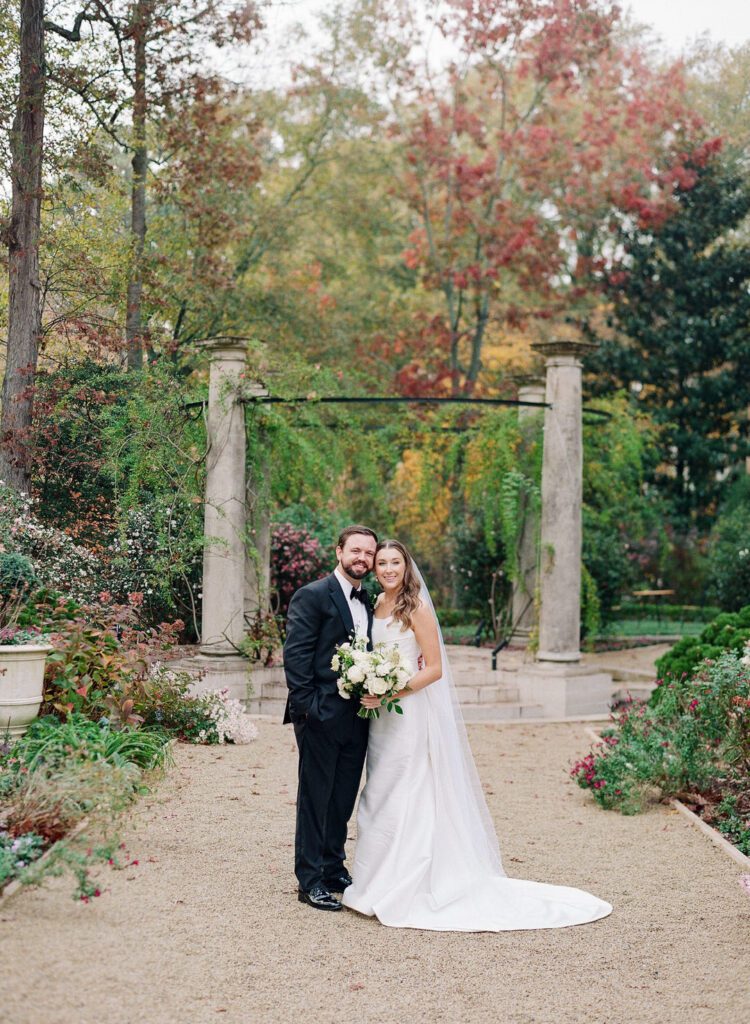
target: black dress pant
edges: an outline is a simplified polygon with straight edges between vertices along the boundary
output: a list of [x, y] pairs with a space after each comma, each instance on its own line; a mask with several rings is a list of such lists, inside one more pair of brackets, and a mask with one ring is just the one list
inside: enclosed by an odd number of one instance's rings
[[347, 714], [322, 722], [310, 717], [294, 723], [295, 734], [299, 750], [299, 770], [295, 846], [295, 871], [301, 890], [308, 891], [314, 886], [339, 875], [344, 865], [348, 822], [354, 809], [365, 758], [369, 723], [347, 710]]

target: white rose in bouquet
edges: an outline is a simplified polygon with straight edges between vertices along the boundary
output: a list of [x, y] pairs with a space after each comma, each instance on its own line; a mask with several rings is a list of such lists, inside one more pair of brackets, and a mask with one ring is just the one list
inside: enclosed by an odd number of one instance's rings
[[339, 694], [343, 699], [349, 700], [351, 696], [347, 691], [345, 682], [341, 677], [337, 682], [337, 686]]
[[360, 665], [354, 664], [347, 671], [346, 675], [349, 682], [354, 684], [363, 682], [365, 678], [365, 671]]
[[377, 665], [376, 670], [376, 676], [382, 677], [387, 676], [391, 670], [391, 666], [386, 662], [382, 662]]
[[369, 687], [368, 687], [371, 693], [377, 696], [382, 696], [386, 694], [390, 688], [387, 680], [379, 675], [375, 675], [371, 681]]
[[408, 683], [412, 675], [412, 674], [407, 668], [399, 668], [396, 673], [396, 688], [400, 691], [404, 689]]

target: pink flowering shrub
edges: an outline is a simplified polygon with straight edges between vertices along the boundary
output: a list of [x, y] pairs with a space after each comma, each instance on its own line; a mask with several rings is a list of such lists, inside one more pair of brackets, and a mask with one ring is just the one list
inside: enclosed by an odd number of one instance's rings
[[300, 587], [322, 577], [332, 570], [332, 555], [324, 549], [319, 540], [305, 529], [286, 523], [277, 525], [273, 530], [271, 544], [271, 584], [278, 597], [279, 613], [285, 615], [292, 596]]
[[[586, 756], [572, 766], [571, 775], [582, 788], [590, 790], [597, 803], [606, 808], [615, 808], [625, 813], [635, 813], [654, 795], [671, 796], [694, 793], [708, 795], [713, 802], [721, 802], [723, 796], [747, 792], [750, 775], [750, 657], [728, 652], [715, 661], [706, 661], [692, 677], [661, 683], [648, 702], [632, 702], [613, 719], [614, 727]], [[745, 814], [745, 802], [734, 807], [733, 813]], [[746, 815], [750, 818], [749, 801]]]

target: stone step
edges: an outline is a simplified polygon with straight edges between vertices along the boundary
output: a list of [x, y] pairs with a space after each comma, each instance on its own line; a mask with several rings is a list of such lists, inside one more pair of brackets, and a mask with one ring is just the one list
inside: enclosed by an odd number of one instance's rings
[[615, 666], [610, 667], [603, 663], [600, 670], [608, 672], [612, 675], [613, 681], [636, 684], [655, 684], [656, 679], [656, 675], [655, 671], [647, 671], [640, 669], [632, 669]]
[[267, 682], [262, 685], [259, 693], [255, 690], [253, 696], [262, 698], [264, 700], [286, 700], [288, 693], [288, 689], [285, 682]]
[[497, 685], [465, 685], [463, 678], [456, 686], [456, 691], [461, 704], [513, 703], [519, 701], [519, 691], [517, 686]]
[[[467, 723], [533, 719], [542, 717], [542, 705], [536, 704], [524, 704], [517, 701], [507, 701], [499, 703], [478, 703], [468, 702], [461, 705], [464, 718]], [[285, 700], [253, 698], [246, 702], [246, 708], [249, 714], [261, 714], [282, 720], [285, 708]]]
[[246, 711], [250, 714], [261, 714], [275, 717], [282, 718], [286, 707], [286, 698], [282, 699], [284, 700], [253, 697], [245, 702]]
[[518, 672], [504, 670], [468, 671], [457, 671], [453, 669], [453, 677], [457, 686], [485, 687], [502, 687], [515, 686], [518, 678]]
[[[516, 702], [520, 699], [517, 685], [476, 683], [472, 680], [471, 685], [465, 685], [464, 680], [460, 679], [457, 684], [456, 689], [459, 700], [463, 703], [495, 703]], [[253, 699], [265, 701], [286, 701], [288, 692], [286, 684], [275, 682], [262, 684], [259, 692], [254, 689], [249, 699]]]
[[518, 702], [506, 702], [495, 704], [476, 704], [470, 703], [462, 704], [461, 708], [464, 719], [467, 723], [473, 723], [516, 720], [531, 720], [543, 717], [543, 704], [525, 704]]

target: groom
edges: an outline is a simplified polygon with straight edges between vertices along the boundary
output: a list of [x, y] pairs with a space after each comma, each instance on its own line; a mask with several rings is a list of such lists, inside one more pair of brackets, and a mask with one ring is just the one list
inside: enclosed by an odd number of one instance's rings
[[340, 699], [336, 674], [330, 666], [335, 647], [358, 634], [371, 638], [372, 610], [361, 582], [373, 568], [378, 536], [365, 526], [350, 526], [341, 532], [336, 550], [338, 562], [333, 574], [296, 590], [289, 605], [284, 657], [284, 666], [289, 694], [283, 723], [293, 722], [299, 753], [299, 772], [295, 848], [295, 871], [299, 884], [298, 899], [316, 909], [338, 911], [343, 906], [332, 894], [351, 885], [351, 878], [344, 866], [347, 825], [355, 804], [367, 746], [368, 721], [357, 716], [359, 701]]

